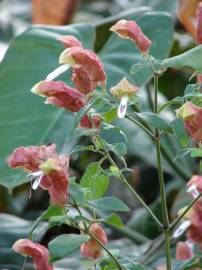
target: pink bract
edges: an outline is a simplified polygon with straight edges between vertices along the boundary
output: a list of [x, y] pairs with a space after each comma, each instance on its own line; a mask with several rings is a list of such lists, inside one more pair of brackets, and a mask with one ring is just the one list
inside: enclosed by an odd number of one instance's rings
[[48, 145], [24, 147], [22, 146], [15, 149], [11, 155], [7, 158], [7, 162], [10, 168], [21, 168], [25, 170], [25, 171], [29, 171], [33, 172], [39, 170], [39, 167], [43, 161], [53, 156], [55, 152], [56, 146], [55, 144], [52, 144]]
[[110, 28], [110, 31], [114, 32], [121, 37], [125, 39], [130, 39], [135, 42], [136, 45], [142, 53], [147, 53], [152, 43], [150, 39], [145, 35], [135, 21], [129, 20], [130, 21], [126, 20], [122, 19], [123, 20], [120, 20], [114, 25]]
[[196, 12], [196, 40], [198, 44], [202, 44], [202, 2], [200, 2], [197, 7]]
[[[66, 49], [60, 56], [59, 62], [62, 64], [69, 64], [72, 68], [76, 69], [80, 68], [81, 69], [76, 71], [79, 72], [79, 76], [81, 76], [76, 80], [79, 80], [79, 85], [82, 81], [81, 78], [83, 79], [84, 74], [86, 74], [89, 81], [96, 86], [99, 84], [104, 85], [105, 85], [106, 76], [104, 70], [103, 66], [100, 60], [96, 54], [93, 51], [82, 48], [76, 47], [71, 47], [73, 48]], [[85, 86], [80, 85], [80, 87], [78, 88], [84, 88]], [[85, 93], [86, 91], [85, 89], [81, 90]], [[75, 82], [75, 77], [74, 80]]]
[[44, 103], [56, 105], [55, 106], [64, 108], [72, 112], [78, 112], [85, 104], [85, 99], [84, 95], [75, 89], [72, 88], [65, 84], [64, 82], [60, 81], [41, 81], [33, 87], [31, 91], [35, 94], [37, 94], [44, 97], [48, 97]]
[[[81, 245], [81, 251], [82, 255], [90, 259], [95, 259], [99, 258], [102, 254], [102, 248], [96, 240], [92, 239], [90, 239], [85, 243]], [[90, 228], [89, 230], [90, 234], [91, 234], [95, 237], [104, 245], [108, 244], [107, 243], [107, 237], [105, 232], [102, 228], [98, 223], [94, 223]]]
[[76, 47], [83, 47], [81, 42], [75, 37], [71, 35], [63, 35], [65, 36], [60, 36], [56, 39], [61, 42], [62, 42], [65, 48]]
[[30, 240], [26, 239], [20, 239], [14, 243], [13, 248], [14, 251], [21, 254], [25, 256], [29, 256], [33, 259], [36, 270], [52, 270], [53, 268], [54, 267], [50, 264], [49, 263], [49, 253], [48, 249], [41, 245], [36, 243], [34, 243]]
[[41, 168], [44, 173], [44, 175], [42, 178], [40, 183], [40, 187], [45, 190], [48, 190], [49, 196], [50, 194], [51, 202], [52, 204], [56, 204], [63, 208], [67, 202], [69, 185], [69, 157], [67, 156], [57, 156], [54, 158], [52, 158], [48, 160], [40, 166], [40, 170]]
[[193, 255], [193, 253], [189, 246], [186, 242], [179, 241], [177, 244], [176, 251], [176, 259], [179, 260], [186, 260], [192, 257]]

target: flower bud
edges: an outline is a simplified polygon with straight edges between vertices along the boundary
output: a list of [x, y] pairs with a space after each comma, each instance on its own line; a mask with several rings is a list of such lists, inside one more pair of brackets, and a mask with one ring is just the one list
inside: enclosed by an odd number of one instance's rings
[[45, 102], [47, 104], [52, 104], [58, 107], [61, 107], [66, 109], [72, 112], [78, 112], [85, 104], [85, 99], [84, 95], [75, 89], [72, 88], [65, 84], [64, 82], [60, 81], [55, 82], [53, 81], [42, 81], [38, 83], [31, 89], [32, 94], [33, 93], [47, 98]]
[[49, 263], [49, 261], [50, 257], [48, 249], [41, 245], [36, 243], [34, 243], [30, 240], [26, 239], [21, 239], [17, 241], [16, 241], [13, 246], [13, 250], [18, 253], [22, 254], [23, 256], [27, 256], [32, 257], [36, 270], [52, 270], [53, 268], [52, 264]]
[[65, 36], [60, 36], [56, 39], [59, 41], [62, 43], [63, 43], [63, 44], [65, 48], [76, 47], [83, 47], [81, 42], [75, 37], [71, 35], [63, 35]]
[[186, 241], [186, 242], [179, 241], [177, 244], [176, 251], [176, 259], [179, 260], [185, 260], [189, 259], [194, 256], [193, 251], [193, 244]]
[[141, 52], [146, 53], [147, 53], [149, 49], [151, 46], [151, 40], [145, 35], [144, 34], [141, 29], [136, 23], [135, 21], [130, 20], [128, 21], [123, 19], [121, 20], [120, 20], [114, 25], [110, 28], [110, 31], [114, 32], [122, 38], [127, 39], [131, 39], [136, 45]]
[[86, 115], [82, 118], [79, 124], [81, 128], [87, 128], [91, 129], [95, 127], [97, 130], [98, 133], [100, 129], [101, 119], [101, 117], [100, 116], [95, 114], [95, 115], [92, 116], [90, 120], [89, 117]]
[[[81, 251], [82, 255], [90, 259], [95, 259], [99, 258], [102, 254], [101, 255], [102, 248], [96, 240], [92, 238], [85, 243], [81, 245]], [[97, 239], [104, 245], [108, 244], [107, 243], [107, 237], [105, 232], [102, 228], [98, 223], [95, 223], [91, 225], [89, 229], [89, 233], [95, 237]]]

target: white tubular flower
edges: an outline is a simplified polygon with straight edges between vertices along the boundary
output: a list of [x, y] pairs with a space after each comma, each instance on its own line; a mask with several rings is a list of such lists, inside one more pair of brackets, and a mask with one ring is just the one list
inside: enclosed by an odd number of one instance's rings
[[190, 227], [191, 223], [191, 222], [190, 220], [187, 220], [183, 221], [180, 225], [175, 231], [173, 235], [174, 238], [178, 238], [180, 236]]
[[118, 84], [112, 87], [111, 87], [110, 91], [113, 96], [117, 98], [120, 102], [118, 109], [117, 114], [119, 118], [124, 118], [125, 115], [127, 110], [127, 104], [129, 99], [133, 97], [137, 93], [138, 89], [138, 87], [132, 84], [125, 78], [123, 78]]
[[193, 198], [197, 198], [199, 196], [200, 192], [198, 190], [196, 185], [194, 184], [192, 184], [186, 191], [186, 192], [191, 194], [193, 197]]
[[127, 105], [129, 98], [128, 96], [123, 96], [120, 101], [120, 103], [118, 109], [117, 114], [120, 119], [124, 118], [127, 110]]
[[33, 182], [32, 187], [33, 190], [35, 190], [39, 187], [41, 180], [44, 175], [43, 171], [38, 171], [30, 174], [28, 174], [28, 177], [30, 177], [32, 182]]
[[47, 81], [51, 81], [53, 80], [68, 70], [70, 66], [66, 64], [65, 64], [63, 65], [62, 65], [57, 68], [47, 75], [46, 79]]

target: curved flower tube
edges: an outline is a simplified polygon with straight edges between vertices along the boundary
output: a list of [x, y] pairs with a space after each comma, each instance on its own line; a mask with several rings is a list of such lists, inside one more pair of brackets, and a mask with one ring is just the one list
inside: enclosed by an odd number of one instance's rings
[[127, 39], [129, 39], [133, 41], [141, 52], [144, 53], [148, 53], [149, 49], [150, 48], [152, 43], [150, 39], [145, 35], [135, 21], [129, 20], [130, 21], [126, 20], [122, 19], [123, 20], [120, 20], [114, 25], [110, 28], [110, 31], [114, 32], [122, 38]]
[[52, 264], [49, 264], [49, 253], [48, 249], [41, 245], [36, 243], [34, 243], [30, 240], [26, 239], [21, 239], [17, 241], [16, 241], [13, 246], [13, 250], [18, 253], [22, 254], [23, 256], [27, 256], [32, 257], [36, 270], [52, 270], [53, 268]]
[[84, 95], [75, 89], [72, 88], [65, 84], [64, 82], [60, 81], [45, 81], [47, 80], [37, 83], [31, 90], [31, 92], [37, 95], [39, 95], [43, 97], [47, 97], [46, 98], [45, 104], [51, 104], [55, 106], [64, 108], [72, 112], [78, 112], [85, 104], [85, 99]]
[[119, 83], [111, 88], [110, 91], [112, 94], [114, 96], [120, 100], [120, 104], [119, 105], [117, 114], [119, 118], [124, 118], [125, 115], [127, 110], [127, 104], [130, 98], [136, 94], [139, 88], [136, 86], [132, 84], [124, 77]]

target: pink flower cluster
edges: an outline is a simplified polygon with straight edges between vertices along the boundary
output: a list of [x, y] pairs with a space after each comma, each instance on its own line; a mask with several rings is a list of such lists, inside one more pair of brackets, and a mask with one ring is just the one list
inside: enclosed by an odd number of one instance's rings
[[[81, 108], [85, 106], [87, 99], [86, 95], [94, 90], [98, 85], [105, 86], [106, 77], [103, 66], [99, 58], [94, 52], [90, 50], [84, 49], [81, 42], [76, 38], [72, 36], [62, 36], [57, 39], [64, 44], [65, 49], [60, 56], [59, 61], [63, 65], [72, 67], [72, 74], [71, 78], [73, 83], [76, 88], [72, 88], [61, 81], [45, 80], [38, 83], [33, 87], [31, 91], [35, 94], [39, 95], [46, 98], [45, 103], [55, 105], [55, 106], [64, 108], [72, 112], [78, 112]], [[86, 114], [80, 123], [80, 127], [87, 128], [91, 128], [94, 126], [99, 130], [100, 123], [101, 119], [98, 114], [93, 114], [91, 120]], [[62, 73], [60, 72], [57, 75], [57, 70], [56, 73], [55, 78]], [[66, 66], [63, 71], [62, 72], [66, 71]]]
[[64, 207], [67, 201], [68, 190], [69, 184], [69, 157], [67, 156], [60, 155], [55, 151], [56, 147], [54, 143], [50, 145], [24, 147], [20, 147], [14, 150], [12, 154], [7, 158], [8, 165], [12, 168], [20, 168], [26, 171], [31, 173], [30, 176], [32, 176], [37, 184], [39, 186], [44, 190], [48, 190], [52, 203]]

